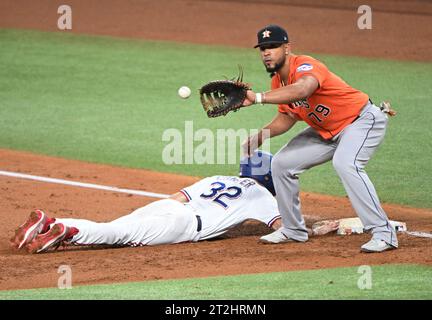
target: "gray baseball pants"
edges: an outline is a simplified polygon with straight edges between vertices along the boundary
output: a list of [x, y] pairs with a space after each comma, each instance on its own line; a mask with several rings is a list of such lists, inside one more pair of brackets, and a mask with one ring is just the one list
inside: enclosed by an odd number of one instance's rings
[[313, 128], [309, 127], [296, 136], [273, 157], [272, 164], [272, 175], [275, 187], [278, 206], [282, 217], [283, 233], [292, 239], [303, 242], [308, 240], [308, 235], [301, 209], [299, 195], [299, 175], [308, 169], [331, 160], [336, 171], [342, 182], [354, 209], [361, 220], [366, 230], [371, 231], [374, 239], [380, 239], [395, 247], [399, 246], [396, 235], [389, 222], [388, 218], [381, 205], [374, 187], [364, 169], [367, 163], [384, 138], [388, 117], [376, 106], [369, 102], [362, 110], [358, 119], [348, 126], [344, 130], [331, 140], [324, 140]]

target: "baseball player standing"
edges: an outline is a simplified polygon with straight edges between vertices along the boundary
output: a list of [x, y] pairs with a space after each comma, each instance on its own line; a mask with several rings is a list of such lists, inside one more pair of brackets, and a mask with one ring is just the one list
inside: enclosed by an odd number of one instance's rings
[[[271, 90], [264, 93], [256, 93], [249, 90], [243, 105], [248, 106], [255, 104], [278, 104], [278, 113], [271, 122], [263, 128], [269, 130], [271, 138], [289, 131], [298, 120], [305, 121], [309, 126], [288, 143], [274, 156], [272, 164], [272, 173], [279, 210], [282, 216], [282, 228], [260, 239], [264, 243], [279, 243], [291, 241], [308, 241], [308, 235], [300, 208], [299, 189], [299, 175], [307, 169], [331, 160], [335, 169], [343, 184], [353, 207], [367, 231], [371, 231], [372, 239], [361, 247], [362, 252], [380, 252], [398, 247], [397, 237], [381, 205], [374, 187], [364, 169], [366, 165], [384, 138], [388, 118], [386, 113], [372, 103], [367, 94], [353, 88], [332, 72], [321, 62], [311, 57], [292, 54], [287, 32], [277, 25], [269, 25], [257, 32], [258, 42], [255, 48], [259, 48], [262, 60], [267, 71], [272, 75]], [[250, 136], [243, 146], [247, 152], [263, 143], [262, 130], [256, 135]]]

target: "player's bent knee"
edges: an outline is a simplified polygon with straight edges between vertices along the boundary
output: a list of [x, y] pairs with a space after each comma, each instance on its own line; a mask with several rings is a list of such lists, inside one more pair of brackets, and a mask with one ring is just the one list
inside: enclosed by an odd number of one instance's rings
[[339, 175], [347, 173], [352, 171], [356, 171], [356, 166], [354, 161], [353, 160], [346, 157], [334, 157], [332, 161], [333, 166], [336, 171]]
[[288, 175], [292, 176], [296, 174], [297, 173], [296, 168], [295, 170], [296, 164], [294, 162], [289, 160], [289, 157], [284, 157], [283, 155], [279, 156], [277, 155], [273, 157], [271, 165], [272, 171], [272, 175]]

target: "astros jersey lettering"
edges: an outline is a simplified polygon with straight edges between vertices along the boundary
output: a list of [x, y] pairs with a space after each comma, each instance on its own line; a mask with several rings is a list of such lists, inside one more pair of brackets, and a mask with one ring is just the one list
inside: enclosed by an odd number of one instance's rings
[[[292, 103], [279, 105], [279, 112], [293, 114], [299, 120], [303, 120], [313, 128], [325, 139], [330, 139], [336, 135], [355, 120], [360, 113], [361, 109], [367, 104], [369, 97], [365, 93], [353, 88], [346, 83], [339, 77], [333, 73], [321, 62], [311, 57], [302, 55], [291, 55], [289, 63], [290, 68], [288, 82], [286, 85], [292, 84], [302, 77], [307, 75], [316, 78], [319, 83], [319, 87], [310, 97], [305, 100]], [[278, 74], [272, 77], [271, 85], [272, 89], [280, 88], [283, 85]]]

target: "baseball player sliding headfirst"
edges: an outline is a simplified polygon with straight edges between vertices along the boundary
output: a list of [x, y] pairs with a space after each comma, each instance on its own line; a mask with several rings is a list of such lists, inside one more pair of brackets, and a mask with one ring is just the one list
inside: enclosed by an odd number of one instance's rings
[[[382, 109], [374, 105], [368, 95], [350, 86], [332, 72], [321, 62], [311, 57], [292, 54], [287, 32], [279, 26], [269, 25], [257, 32], [258, 43], [255, 47], [259, 48], [262, 61], [266, 69], [272, 76], [270, 92], [256, 93], [249, 90], [242, 106], [249, 106], [255, 104], [278, 104], [278, 112], [272, 121], [262, 129], [270, 130], [270, 137], [281, 135], [291, 129], [297, 121], [305, 121], [309, 126], [283, 147], [273, 158], [272, 173], [278, 206], [282, 219], [282, 228], [260, 239], [264, 242], [275, 243], [294, 241], [308, 241], [308, 234], [300, 208], [299, 189], [299, 175], [307, 169], [331, 160], [335, 169], [343, 184], [353, 207], [367, 230], [372, 232], [372, 239], [361, 247], [362, 252], [380, 252], [399, 247], [395, 231], [391, 226], [389, 220], [381, 205], [374, 187], [364, 169], [366, 165], [384, 138], [388, 119], [387, 113], [393, 115], [394, 111], [388, 108]], [[248, 153], [262, 144], [263, 136], [261, 131], [256, 135], [250, 136], [243, 146]]]
[[[94, 245], [137, 246], [167, 244], [205, 240], [216, 237], [249, 219], [257, 220], [277, 230], [280, 226], [280, 217], [275, 198], [270, 166], [272, 155], [258, 150], [252, 157], [241, 160], [239, 177], [233, 176], [216, 176], [205, 178], [173, 195], [168, 199], [156, 201], [136, 210], [129, 214], [107, 223], [100, 223], [82, 219], [49, 218], [41, 209], [33, 211], [27, 221], [17, 229], [11, 240], [11, 245], [17, 249], [26, 248], [31, 253], [39, 253], [54, 249], [65, 242], [76, 245]], [[307, 232], [311, 234], [320, 235], [336, 230], [339, 225], [337, 221], [330, 221]]]

